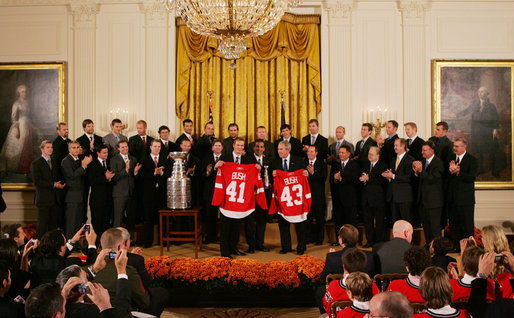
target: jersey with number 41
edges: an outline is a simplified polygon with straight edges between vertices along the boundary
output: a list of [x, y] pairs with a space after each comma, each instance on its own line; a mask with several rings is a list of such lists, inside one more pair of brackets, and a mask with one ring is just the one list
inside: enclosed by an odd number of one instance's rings
[[269, 214], [273, 214], [277, 212], [286, 220], [291, 223], [297, 223], [305, 221], [310, 210], [312, 201], [310, 188], [307, 177], [303, 175], [303, 170], [298, 170], [294, 172], [288, 172], [276, 170], [276, 175], [274, 179], [274, 184]]
[[215, 183], [215, 188], [212, 201], [212, 206], [220, 206], [220, 212], [227, 217], [237, 219], [243, 218], [252, 213], [255, 209], [256, 200], [261, 208], [267, 209], [267, 204], [260, 172], [254, 164], [245, 165], [229, 162], [225, 162], [218, 170]]

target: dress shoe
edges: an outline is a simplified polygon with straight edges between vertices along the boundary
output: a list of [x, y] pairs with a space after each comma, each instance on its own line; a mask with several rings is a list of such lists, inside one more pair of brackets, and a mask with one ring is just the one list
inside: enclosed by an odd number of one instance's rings
[[269, 249], [263, 246], [259, 246], [255, 248], [257, 249], [256, 250], [264, 252], [269, 252]]
[[293, 250], [288, 249], [290, 250], [285, 249], [281, 249], [279, 252], [279, 254], [285, 254], [292, 251]]
[[374, 245], [372, 244], [368, 243], [363, 246], [361, 247], [366, 248], [370, 248]]
[[245, 252], [245, 253], [250, 254], [254, 254], [255, 253], [255, 249], [251, 248], [246, 251]]
[[237, 250], [234, 250], [231, 254], [239, 256], [244, 256], [247, 254], [245, 253], [240, 251], [236, 249]]
[[230, 255], [226, 256], [221, 256], [223, 257], [230, 258], [228, 259], [232, 259], [234, 258]]
[[323, 242], [317, 242], [314, 244], [318, 246], [323, 245]]
[[298, 250], [296, 254], [299, 255], [303, 255], [305, 251], [303, 250]]
[[339, 242], [335, 242], [331, 244], [331, 246], [335, 246], [333, 247], [338, 246], [340, 245]]

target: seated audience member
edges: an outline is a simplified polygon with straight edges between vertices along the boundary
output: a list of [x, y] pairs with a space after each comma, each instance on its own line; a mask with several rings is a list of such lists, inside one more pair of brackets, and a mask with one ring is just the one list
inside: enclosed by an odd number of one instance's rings
[[409, 274], [407, 278], [392, 281], [388, 286], [388, 290], [401, 292], [403, 294], [408, 298], [410, 302], [423, 302], [425, 301], [421, 296], [419, 292], [419, 283], [421, 274], [430, 264], [430, 258], [428, 252], [423, 248], [415, 246], [411, 246], [404, 254], [403, 259], [407, 270]]
[[[510, 252], [509, 245], [507, 238], [503, 229], [495, 225], [484, 226], [482, 230], [482, 239], [485, 252], [492, 252], [496, 254], [500, 254], [504, 252]], [[513, 290], [509, 282], [512, 277], [512, 273], [507, 268], [504, 261], [500, 261], [495, 263], [491, 278], [495, 279], [499, 284], [502, 298], [514, 298]]]
[[96, 238], [94, 231], [86, 232], [84, 226], [67, 242], [63, 232], [59, 230], [53, 230], [45, 233], [41, 239], [40, 248], [40, 254], [36, 254], [33, 258], [31, 264], [31, 268], [33, 275], [34, 287], [44, 283], [54, 282], [59, 272], [68, 266], [73, 265], [82, 265], [81, 260], [77, 257], [68, 257], [71, 253], [74, 244], [79, 240], [81, 236], [85, 234], [90, 246], [96, 250], [95, 242]]
[[80, 252], [81, 254], [77, 257], [80, 258], [83, 264], [88, 265], [92, 264], [95, 262], [97, 255], [97, 250], [96, 246], [92, 245], [90, 245], [85, 237], [81, 237], [79, 241], [77, 242], [76, 247]]
[[430, 250], [432, 254], [432, 265], [437, 266], [441, 268], [446, 271], [449, 263], [456, 262], [458, 261], [454, 258], [449, 256], [446, 254], [453, 249], [453, 245], [452, 241], [447, 238], [439, 236], [435, 238], [432, 242], [430, 246]]
[[65, 300], [61, 293], [60, 286], [54, 282], [52, 283], [45, 283], [33, 289], [25, 304], [25, 316], [28, 318], [65, 318]]
[[[117, 285], [115, 307], [111, 303], [108, 291], [99, 284], [88, 282], [86, 272], [77, 265], [72, 265], [62, 270], [58, 275], [56, 281], [61, 286], [62, 292], [66, 299], [66, 317], [86, 317], [90, 318], [99, 317], [126, 317], [129, 315], [131, 295], [130, 287], [126, 272], [127, 259], [126, 250], [122, 249], [116, 254], [115, 264], [117, 272]], [[93, 304], [83, 302], [86, 295], [93, 303]], [[85, 293], [81, 290], [86, 286], [90, 289], [90, 293]]]
[[[345, 224], [339, 229], [338, 236], [339, 243], [343, 250], [337, 251], [331, 250], [326, 257], [325, 265], [320, 276], [320, 281], [324, 283], [328, 274], [343, 274], [343, 267], [342, 256], [345, 251], [351, 248], [355, 248], [357, 246], [359, 235], [357, 228], [350, 224]], [[326, 292], [326, 285], [324, 284], [318, 288], [315, 294], [316, 301], [321, 314], [325, 313], [325, 309], [323, 303], [323, 299]], [[372, 253], [363, 250], [366, 256], [366, 265], [363, 271], [371, 276], [374, 275], [374, 259]]]
[[337, 313], [338, 318], [354, 317], [358, 318], [363, 317], [369, 313], [369, 303], [373, 295], [373, 285], [372, 281], [368, 275], [364, 273], [360, 272], [355, 272], [348, 275], [347, 280], [347, 290], [348, 298], [352, 301], [352, 305]]
[[11, 239], [15, 241], [18, 248], [21, 252], [25, 243], [25, 237], [26, 239], [25, 233], [21, 225], [19, 224], [7, 224], [9, 225], [5, 225], [2, 229], [3, 238], [7, 238]]
[[10, 288], [6, 291], [5, 296], [12, 299], [18, 296], [20, 296], [25, 299], [28, 295], [30, 291], [29, 289], [31, 280], [31, 276], [28, 270], [28, 255], [31, 250], [32, 252], [33, 247], [32, 243], [26, 244], [22, 256], [20, 257], [16, 242], [11, 239], [3, 238], [5, 239], [0, 239], [0, 260], [4, 262], [10, 271]]
[[[127, 253], [128, 260], [127, 264], [135, 268], [145, 288], [148, 289], [150, 285], [151, 280], [152, 280], [150, 275], [147, 271], [145, 265], [145, 260], [143, 256], [142, 257], [142, 252], [141, 248], [137, 247], [131, 250], [133, 251]], [[130, 247], [131, 241], [130, 234], [128, 230], [122, 227], [116, 227], [121, 231], [122, 235], [122, 243], [121, 248], [125, 249], [128, 251]], [[160, 292], [168, 294], [164, 288]]]
[[[323, 305], [328, 316], [331, 317], [331, 304], [335, 301], [344, 301], [351, 300], [349, 297], [346, 281], [350, 273], [358, 272], [362, 272], [366, 264], [366, 256], [364, 252], [356, 248], [349, 248], [343, 253], [342, 258], [344, 278], [339, 280], [332, 280], [323, 299]], [[377, 286], [373, 283], [373, 295], [379, 292]]]
[[[464, 273], [463, 277], [459, 279], [456, 269], [456, 263], [452, 264], [448, 269], [448, 273], [451, 279], [450, 281], [453, 292], [453, 302], [465, 300], [469, 299], [471, 291], [471, 282], [477, 278], [479, 259], [485, 252], [480, 248], [476, 246], [472, 246], [465, 249], [462, 258], [462, 265]], [[493, 280], [488, 277], [487, 290], [487, 300], [495, 301], [495, 284]]]
[[[155, 290], [145, 288], [139, 275], [134, 267], [127, 265], [127, 274], [132, 295], [131, 298], [132, 307], [136, 308], [140, 311], [156, 316], [160, 316], [167, 301], [168, 294], [162, 292], [162, 289]], [[115, 299], [117, 286], [116, 269], [114, 262], [108, 259], [106, 266], [95, 274], [94, 283], [99, 283], [109, 291], [111, 301]], [[123, 239], [122, 232], [116, 228], [111, 228], [103, 233], [100, 241], [103, 249], [107, 249], [116, 252], [123, 248]]]
[[468, 311], [452, 308], [451, 306], [453, 295], [452, 289], [449, 278], [445, 271], [438, 267], [432, 266], [425, 269], [421, 275], [420, 282], [419, 291], [421, 295], [426, 301], [427, 310], [423, 313], [414, 315], [415, 318], [432, 317], [461, 317], [459, 318], [469, 317]]
[[377, 257], [377, 272], [384, 274], [393, 273], [406, 273], [405, 267], [402, 259], [405, 252], [411, 245], [413, 230], [412, 225], [408, 222], [404, 220], [397, 220], [393, 226], [393, 238], [387, 242], [376, 244], [373, 247], [373, 252]]
[[[514, 310], [514, 299], [498, 298], [493, 303], [487, 303], [487, 286], [488, 284], [486, 278], [491, 275], [496, 265], [495, 260], [496, 254], [492, 251], [481, 256], [478, 267], [479, 274], [477, 279], [473, 280], [471, 284], [472, 288], [468, 304], [468, 308], [470, 313], [473, 317], [488, 318], [511, 317]], [[502, 252], [506, 261], [504, 262], [511, 272], [514, 272], [514, 256], [509, 252]], [[510, 279], [509, 282], [513, 288], [514, 286], [514, 280]]]
[[0, 260], [0, 317], [8, 317], [12, 318], [25, 317], [24, 312], [24, 307], [21, 302], [17, 302], [12, 298], [6, 295], [7, 291], [10, 289], [11, 283], [11, 272], [6, 262]]
[[413, 309], [411, 305], [406, 296], [398, 292], [394, 291], [388, 291], [377, 294], [373, 297], [370, 302], [370, 312], [369, 317], [380, 317], [403, 318], [413, 318]]

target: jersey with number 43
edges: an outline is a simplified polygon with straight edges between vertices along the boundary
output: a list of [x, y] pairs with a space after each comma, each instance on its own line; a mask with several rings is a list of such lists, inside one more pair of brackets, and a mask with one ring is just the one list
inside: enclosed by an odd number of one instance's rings
[[274, 184], [269, 214], [273, 214], [277, 212], [286, 220], [291, 223], [297, 223], [305, 221], [310, 210], [312, 201], [310, 188], [307, 177], [303, 175], [303, 170], [298, 170], [294, 172], [288, 172], [276, 170], [276, 175], [274, 179]]
[[237, 219], [243, 218], [252, 213], [255, 209], [256, 200], [261, 208], [267, 209], [267, 204], [260, 172], [254, 164], [245, 165], [229, 162], [225, 162], [219, 169], [216, 177], [214, 194], [211, 205], [216, 206], [220, 206], [220, 212], [227, 217]]

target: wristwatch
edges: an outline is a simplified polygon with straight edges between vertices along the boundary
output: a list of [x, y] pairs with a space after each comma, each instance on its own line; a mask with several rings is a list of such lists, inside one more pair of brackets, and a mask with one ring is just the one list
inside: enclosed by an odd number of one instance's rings
[[486, 275], [482, 273], [479, 273], [478, 272], [477, 277], [485, 279], [487, 279], [487, 276]]

